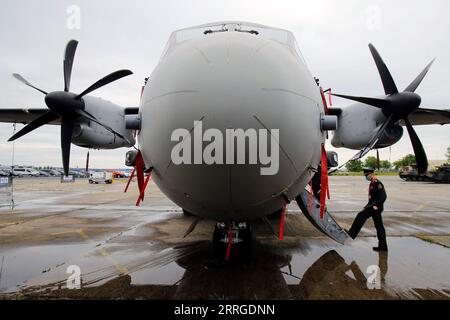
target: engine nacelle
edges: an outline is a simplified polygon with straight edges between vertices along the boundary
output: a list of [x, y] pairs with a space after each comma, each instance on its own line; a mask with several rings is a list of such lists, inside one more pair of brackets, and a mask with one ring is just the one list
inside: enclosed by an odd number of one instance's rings
[[[358, 150], [365, 147], [376, 133], [386, 119], [381, 110], [367, 105], [358, 103], [343, 109], [338, 119], [338, 128], [334, 133], [331, 143], [334, 147], [343, 147]], [[400, 125], [392, 124], [386, 127], [385, 131], [374, 148], [382, 148], [390, 146], [394, 144], [400, 140], [403, 134], [403, 129]]]
[[111, 133], [103, 128], [96, 124], [89, 123], [80, 123], [75, 125], [72, 138], [72, 143], [82, 147], [97, 149], [112, 149], [122, 147], [124, 147], [124, 140]]
[[384, 132], [377, 143], [374, 147], [377, 148], [383, 148], [388, 147], [394, 144], [400, 140], [403, 135], [403, 128], [402, 126], [393, 124], [394, 125], [389, 125], [386, 127]]
[[72, 143], [82, 147], [97, 149], [113, 149], [123, 147], [132, 147], [135, 143], [135, 138], [133, 137], [132, 130], [126, 129], [125, 124], [125, 116], [123, 108], [108, 101], [93, 97], [87, 96], [83, 98], [85, 105], [85, 110], [99, 120], [99, 121], [112, 128], [126, 138], [126, 140], [107, 130], [102, 126], [91, 121], [82, 119], [77, 123], [75, 125], [72, 137]]

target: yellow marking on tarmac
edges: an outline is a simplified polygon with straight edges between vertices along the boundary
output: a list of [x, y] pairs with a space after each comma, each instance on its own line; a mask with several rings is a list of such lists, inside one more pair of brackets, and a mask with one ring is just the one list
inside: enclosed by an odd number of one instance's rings
[[25, 220], [17, 220], [19, 221], [4, 223], [5, 224], [0, 224], [0, 229], [1, 227], [5, 227], [7, 226], [20, 224], [25, 222]]
[[[129, 270], [124, 266], [123, 266], [112, 258], [112, 256], [108, 253], [106, 249], [102, 248], [100, 249], [99, 250], [101, 255], [109, 260], [116, 269], [118, 271], [122, 274], [130, 273], [129, 272]], [[77, 229], [76, 232], [82, 237], [88, 241], [94, 244], [96, 243], [90, 239], [86, 234], [83, 229]]]
[[420, 211], [429, 204], [427, 203], [429, 202], [425, 202], [420, 205], [419, 206], [415, 211], [416, 212]]
[[50, 233], [50, 235], [55, 236], [67, 234], [70, 234], [77, 233], [72, 230], [69, 231], [64, 231], [60, 232]]
[[84, 232], [83, 229], [77, 229], [76, 232], [82, 237], [87, 240], [91, 240], [90, 239]]
[[103, 248], [99, 250], [101, 251], [99, 252], [103, 255], [101, 256], [107, 257], [108, 256], [108, 252]]

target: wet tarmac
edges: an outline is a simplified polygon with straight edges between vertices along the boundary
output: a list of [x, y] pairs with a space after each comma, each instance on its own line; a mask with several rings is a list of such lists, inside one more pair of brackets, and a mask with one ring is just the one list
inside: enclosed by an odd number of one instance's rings
[[[61, 184], [56, 179], [31, 179], [17, 180], [15, 188], [15, 201], [17, 205], [13, 213], [6, 207], [0, 207], [0, 298], [14, 299], [41, 298], [150, 299], [450, 299], [450, 185], [413, 182], [404, 182], [397, 177], [380, 177], [389, 192], [383, 215], [388, 236], [389, 253], [379, 254], [370, 249], [377, 244], [373, 223], [369, 220], [359, 238], [340, 245], [325, 237], [311, 226], [293, 201], [288, 208], [284, 241], [279, 241], [264, 223], [253, 223], [254, 240], [250, 248], [232, 248], [230, 261], [225, 263], [221, 252], [213, 252], [211, 240], [214, 221], [201, 220], [190, 236], [182, 237], [195, 218], [186, 215], [160, 192], [154, 184], [149, 185], [144, 203], [139, 207], [133, 206], [137, 197], [136, 185], [132, 184], [132, 192], [123, 194], [124, 182], [117, 181], [111, 185], [89, 185], [84, 179], [71, 184]], [[358, 211], [366, 202], [367, 183], [360, 177], [330, 177], [331, 198], [328, 209], [343, 227], [349, 227]], [[81, 271], [81, 289], [66, 289], [70, 266], [78, 266]], [[270, 221], [276, 231], [279, 222], [275, 219]]]

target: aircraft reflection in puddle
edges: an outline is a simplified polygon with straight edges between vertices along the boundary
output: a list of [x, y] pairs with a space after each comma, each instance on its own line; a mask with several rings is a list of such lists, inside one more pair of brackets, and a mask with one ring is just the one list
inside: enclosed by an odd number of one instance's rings
[[[359, 299], [388, 298], [392, 296], [383, 289], [384, 280], [388, 269], [388, 258], [387, 253], [379, 253], [378, 267], [375, 272], [379, 272], [379, 277], [374, 277], [375, 281], [379, 281], [380, 289], [370, 289], [365, 275], [355, 261], [349, 264], [334, 250], [330, 250], [324, 254], [309, 267], [301, 277], [292, 273], [291, 261], [292, 255], [282, 250], [278, 254], [272, 250], [266, 250], [256, 247], [257, 254], [249, 255], [243, 252], [234, 256], [228, 265], [220, 265], [220, 257], [216, 257], [209, 261], [204, 262], [205, 252], [198, 251], [193, 255], [189, 255], [177, 260], [178, 264], [184, 268], [185, 272], [174, 295], [175, 299], [282, 299]], [[298, 279], [298, 284], [288, 284], [285, 277], [292, 277]], [[287, 267], [288, 272], [281, 271]]]
[[307, 245], [300, 246], [296, 245], [291, 253], [285, 248], [255, 243], [251, 252], [245, 248], [235, 250], [228, 263], [223, 264], [223, 255], [213, 255], [210, 241], [202, 241], [175, 247], [170, 254], [174, 262], [183, 269], [181, 279], [172, 285], [158, 284], [135, 284], [137, 272], [140, 278], [152, 279], [157, 269], [169, 271], [168, 263], [157, 266], [149, 266], [145, 263], [130, 269], [130, 274], [120, 276], [94, 287], [95, 281], [79, 290], [60, 289], [51, 291], [44, 297], [57, 298], [134, 299], [360, 299], [393, 298], [384, 288], [383, 283], [387, 270], [387, 254], [380, 254], [378, 267], [380, 271], [381, 289], [369, 290], [366, 277], [355, 262], [347, 264], [342, 256], [335, 250], [329, 250], [307, 268], [303, 275], [292, 274], [292, 256], [297, 255], [299, 251], [310, 252]]

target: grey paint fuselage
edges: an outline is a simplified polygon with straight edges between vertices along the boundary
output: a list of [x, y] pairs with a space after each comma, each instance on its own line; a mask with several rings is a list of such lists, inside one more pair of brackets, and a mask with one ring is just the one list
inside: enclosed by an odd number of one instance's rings
[[[170, 47], [150, 77], [143, 94], [140, 107], [141, 129], [138, 136], [139, 146], [147, 168], [153, 167], [152, 177], [162, 191], [172, 200], [184, 209], [196, 215], [221, 221], [245, 221], [259, 218], [272, 213], [282, 207], [284, 196], [292, 199], [302, 191], [310, 179], [312, 172], [319, 164], [321, 156], [321, 146], [325, 138], [320, 125], [323, 109], [319, 89], [300, 55], [286, 45], [258, 35], [229, 30], [205, 35], [199, 38], [184, 41]], [[279, 172], [274, 175], [260, 175], [261, 164], [173, 164], [171, 158], [171, 150], [177, 142], [171, 141], [171, 133], [180, 127], [191, 131], [197, 120], [202, 120], [203, 131], [213, 127], [224, 133], [226, 129], [279, 129]]]

